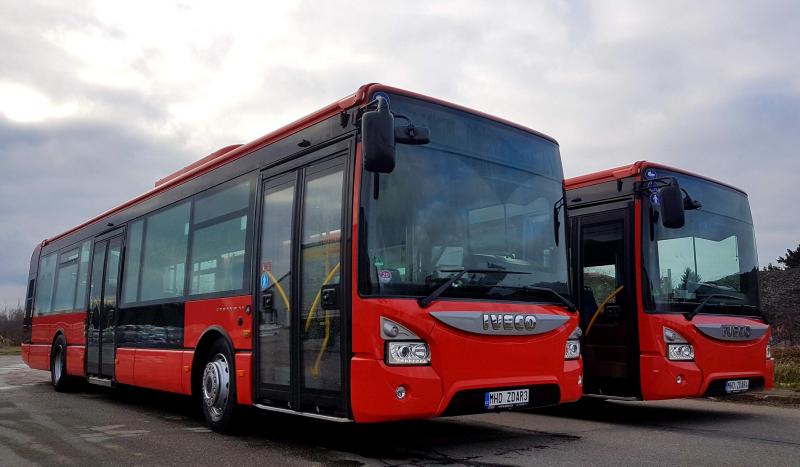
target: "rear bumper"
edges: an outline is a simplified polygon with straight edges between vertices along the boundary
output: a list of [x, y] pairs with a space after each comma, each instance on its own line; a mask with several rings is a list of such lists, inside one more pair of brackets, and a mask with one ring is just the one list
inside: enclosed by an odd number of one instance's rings
[[727, 395], [724, 390], [724, 381], [750, 379], [749, 391], [760, 390], [772, 390], [774, 383], [774, 360], [766, 360], [763, 368], [744, 368], [740, 371], [705, 371], [695, 362], [681, 362], [671, 361], [663, 356], [653, 356], [644, 355], [640, 356], [642, 384], [642, 399], [647, 400], [713, 396], [722, 396]]
[[[386, 365], [380, 360], [356, 357], [351, 360], [351, 402], [353, 417], [356, 422], [380, 422], [416, 418], [425, 418], [485, 412], [483, 402], [486, 391], [504, 389], [530, 389], [530, 404], [525, 408], [549, 406], [578, 400], [583, 393], [580, 384], [582, 367], [580, 360], [565, 361], [563, 374], [555, 375], [535, 375], [500, 378], [487, 378], [461, 380], [447, 387], [443, 387], [443, 380], [432, 366], [410, 367], [395, 367]], [[401, 400], [395, 396], [397, 386], [405, 386], [406, 396]]]

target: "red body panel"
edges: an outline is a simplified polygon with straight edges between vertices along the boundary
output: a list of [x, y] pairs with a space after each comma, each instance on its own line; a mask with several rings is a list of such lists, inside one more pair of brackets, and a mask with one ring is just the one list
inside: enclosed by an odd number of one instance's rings
[[219, 298], [188, 302], [185, 303], [184, 334], [184, 346], [188, 348], [195, 348], [203, 334], [212, 326], [222, 329], [227, 333], [231, 340], [235, 350], [250, 350], [252, 346], [252, 319], [251, 306], [252, 298], [249, 294], [244, 296]]
[[67, 374], [77, 376], [85, 376], [86, 373], [85, 368], [85, 354], [86, 348], [82, 345], [67, 346], [67, 367], [66, 365]]
[[31, 344], [28, 346], [29, 350], [29, 355], [28, 364], [31, 368], [36, 369], [50, 371], [50, 358], [51, 344]]
[[116, 350], [115, 361], [115, 378], [117, 382], [130, 385], [135, 385], [134, 371], [135, 361], [135, 355], [136, 349], [126, 348], [120, 348]]
[[32, 320], [32, 338], [31, 342], [34, 344], [52, 344], [56, 333], [60, 331], [64, 334], [68, 346], [73, 345], [85, 345], [86, 341], [85, 337], [86, 315], [86, 311], [79, 311], [70, 313], [41, 316], [34, 316]]
[[239, 404], [248, 405], [253, 404], [252, 393], [252, 385], [253, 385], [251, 368], [252, 368], [252, 352], [242, 352], [235, 355], [236, 380], [237, 394], [237, 400]]
[[184, 351], [153, 349], [135, 349], [134, 376], [134, 385], [143, 387], [177, 393], [187, 393], [184, 389], [181, 376]]
[[[714, 340], [695, 329], [695, 324], [730, 324], [743, 325], [762, 324], [761, 321], [743, 317], [715, 315], [698, 315], [689, 323], [682, 314], [648, 314], [640, 319], [641, 371], [643, 400], [703, 396], [711, 382], [723, 379], [764, 378], [766, 389], [772, 389], [774, 378], [774, 361], [766, 359], [766, 346], [769, 340], [769, 332], [759, 339], [739, 342]], [[666, 358], [666, 344], [663, 339], [663, 326], [669, 327], [683, 336], [694, 346], [695, 360], [691, 362], [679, 362], [671, 361]], [[683, 381], [679, 385], [676, 378], [680, 375]]]

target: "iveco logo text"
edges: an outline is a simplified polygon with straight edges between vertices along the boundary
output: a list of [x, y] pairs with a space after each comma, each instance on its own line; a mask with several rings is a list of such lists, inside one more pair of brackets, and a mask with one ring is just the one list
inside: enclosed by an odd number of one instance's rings
[[750, 326], [728, 325], [721, 325], [722, 336], [730, 338], [737, 337], [751, 337], [751, 330]]
[[482, 314], [483, 324], [483, 330], [507, 330], [528, 331], [533, 330], [536, 326], [536, 316], [528, 314]]

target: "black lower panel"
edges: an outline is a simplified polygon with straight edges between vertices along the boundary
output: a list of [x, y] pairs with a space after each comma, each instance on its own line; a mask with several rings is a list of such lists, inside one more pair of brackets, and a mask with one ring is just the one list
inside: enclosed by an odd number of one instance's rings
[[125, 347], [170, 348], [183, 348], [184, 322], [184, 303], [168, 303], [166, 304], [150, 305], [119, 309], [117, 319], [117, 347]]
[[520, 410], [550, 406], [560, 403], [560, 390], [557, 384], [542, 385], [519, 387], [495, 388], [475, 389], [458, 392], [453, 398], [442, 416], [464, 415], [469, 414], [483, 413], [510, 409], [498, 409], [486, 410], [484, 404], [487, 391], [491, 391], [521, 389], [530, 389], [530, 401], [528, 406], [516, 408], [516, 410]]
[[[710, 383], [704, 397], [715, 396], [728, 396], [738, 394], [744, 392], [759, 391], [764, 389], [764, 379], [759, 377], [760, 378], [735, 378], [716, 380]], [[739, 380], [741, 379], [745, 379], [749, 380], [749, 387], [747, 391], [745, 391], [734, 393], [726, 393], [725, 388], [726, 382], [732, 380]]]

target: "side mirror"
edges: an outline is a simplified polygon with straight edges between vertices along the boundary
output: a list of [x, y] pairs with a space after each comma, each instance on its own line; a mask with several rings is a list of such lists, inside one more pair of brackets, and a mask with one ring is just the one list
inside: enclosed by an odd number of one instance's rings
[[684, 199], [683, 194], [675, 178], [671, 178], [671, 183], [663, 187], [659, 190], [659, 196], [661, 204], [661, 214], [662, 224], [667, 228], [682, 228], [685, 224]]
[[377, 173], [391, 173], [395, 166], [395, 135], [394, 118], [389, 110], [388, 103], [384, 97], [379, 96], [376, 110], [365, 112], [362, 117], [362, 147], [365, 170]]

